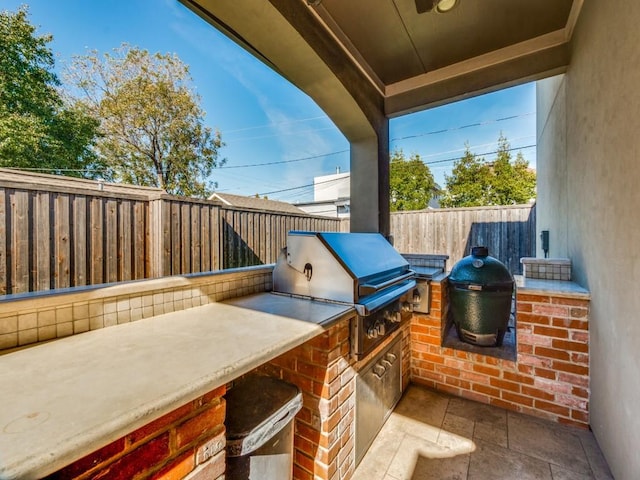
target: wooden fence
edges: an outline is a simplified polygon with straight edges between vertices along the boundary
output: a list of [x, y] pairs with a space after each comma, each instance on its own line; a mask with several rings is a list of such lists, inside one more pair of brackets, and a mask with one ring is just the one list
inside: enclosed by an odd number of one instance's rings
[[[0, 169], [0, 295], [123, 281], [216, 270], [275, 262], [290, 230], [348, 231], [348, 221], [330, 218], [242, 209], [224, 206], [216, 202], [169, 196], [156, 189], [108, 185], [90, 181], [65, 179], [44, 175], [24, 175]], [[535, 209], [530, 206], [456, 209], [393, 213], [391, 217], [391, 232], [395, 240], [395, 246], [401, 253], [428, 253], [449, 254], [449, 266], [469, 253], [472, 245], [485, 245], [515, 273], [520, 271], [519, 257], [535, 255]]]
[[36, 175], [27, 182], [19, 174], [6, 176], [6, 172], [0, 172], [0, 295], [28, 292], [200, 272], [275, 262], [279, 252], [286, 242], [286, 233], [290, 230], [313, 230], [336, 231], [340, 229], [340, 221], [336, 219], [260, 211], [241, 210], [221, 205], [217, 202], [168, 196], [156, 189], [116, 188], [93, 182], [70, 180], [50, 180], [50, 176]]
[[158, 268], [152, 271], [153, 277], [208, 271], [261, 264], [274, 263], [280, 251], [286, 245], [286, 233], [291, 230], [340, 231], [340, 220], [330, 218], [243, 209], [219, 205], [214, 202], [164, 196], [151, 202], [150, 209], [152, 236], [151, 254], [152, 264]]
[[452, 267], [454, 263], [470, 253], [472, 247], [481, 245], [489, 247], [489, 254], [503, 262], [513, 274], [521, 273], [520, 257], [535, 256], [536, 252], [535, 239], [536, 232], [535, 213], [535, 205], [520, 205], [518, 206], [504, 206], [431, 210], [410, 212], [395, 212], [391, 214], [390, 227], [396, 249], [403, 253], [425, 253], [449, 255], [448, 268]]

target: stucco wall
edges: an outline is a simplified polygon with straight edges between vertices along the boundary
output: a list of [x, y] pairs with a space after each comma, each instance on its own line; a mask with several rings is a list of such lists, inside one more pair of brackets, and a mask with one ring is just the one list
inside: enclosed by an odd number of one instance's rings
[[[537, 82], [537, 99], [536, 103], [537, 115], [537, 193], [538, 205], [542, 199], [545, 208], [537, 208], [536, 223], [538, 238], [542, 230], [549, 230], [549, 247], [548, 256], [551, 258], [568, 257], [568, 232], [566, 219], [568, 206], [567, 199], [566, 124], [566, 85], [565, 74]], [[543, 257], [544, 253], [542, 249], [541, 241], [537, 241], [537, 257]]]
[[614, 5], [604, 0], [585, 2], [573, 39], [571, 63], [563, 79], [539, 83], [539, 106], [543, 106], [538, 135], [538, 161], [540, 189], [538, 199], [539, 230], [548, 228], [553, 230], [551, 254], [563, 255], [563, 248], [573, 262], [574, 279], [590, 290], [592, 296], [590, 318], [591, 425], [616, 479], [638, 479], [640, 474], [640, 457], [637, 453], [640, 445], [640, 294], [635, 290], [640, 280], [640, 50], [640, 30], [637, 26], [640, 15], [640, 1], [622, 0]]

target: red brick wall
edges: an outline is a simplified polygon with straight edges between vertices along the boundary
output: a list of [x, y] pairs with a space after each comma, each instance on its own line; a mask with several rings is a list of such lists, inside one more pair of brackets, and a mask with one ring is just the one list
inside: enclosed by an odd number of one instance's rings
[[158, 479], [169, 480], [187, 478], [191, 480], [214, 480], [223, 478], [225, 469], [225, 429], [224, 425], [225, 411], [225, 401], [222, 397], [226, 391], [226, 387], [221, 387], [177, 409], [47, 477], [51, 479], [111, 479], [134, 480]]
[[259, 373], [275, 376], [297, 385], [303, 392], [303, 406], [295, 421], [294, 458], [294, 480], [346, 480], [352, 477], [355, 467], [354, 437], [355, 433], [355, 374], [400, 334], [403, 338], [403, 386], [408, 385], [410, 368], [409, 323], [408, 317], [397, 332], [358, 363], [349, 357], [349, 319], [341, 321], [319, 336], [275, 359], [267, 365], [258, 369]]
[[293, 479], [298, 480], [331, 479], [349, 479], [354, 472], [354, 438], [355, 372], [353, 362], [349, 360], [349, 318], [339, 322], [320, 335], [300, 346], [276, 358], [267, 365], [260, 368], [259, 372], [280, 378], [298, 386], [303, 391], [303, 407], [295, 419], [294, 456]]
[[561, 422], [586, 427], [589, 422], [589, 363], [588, 300], [549, 295], [518, 294], [516, 315], [517, 335], [517, 362], [510, 361], [484, 355], [442, 347], [443, 315], [441, 305], [446, 305], [446, 286], [435, 282], [432, 286], [432, 309], [430, 315], [414, 315], [411, 324], [411, 377], [412, 381], [462, 397]]

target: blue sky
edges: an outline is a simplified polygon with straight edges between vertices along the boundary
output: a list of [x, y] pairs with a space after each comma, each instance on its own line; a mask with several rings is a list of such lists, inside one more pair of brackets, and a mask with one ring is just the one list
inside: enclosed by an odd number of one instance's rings
[[[56, 55], [56, 69], [60, 72], [72, 56], [96, 49], [104, 54], [124, 42], [155, 52], [176, 53], [189, 67], [209, 126], [219, 129], [226, 144], [219, 154], [228, 161], [213, 173], [219, 191], [245, 195], [266, 194], [271, 198], [292, 202], [313, 200], [313, 187], [295, 188], [313, 184], [313, 177], [334, 173], [338, 166], [342, 172], [349, 172], [348, 141], [310, 98], [175, 0], [0, 0], [0, 8], [14, 11], [22, 4], [29, 5], [30, 19], [40, 33], [51, 33], [54, 38], [50, 46]], [[467, 141], [476, 154], [495, 151], [501, 130], [514, 148], [535, 145], [535, 85], [529, 84], [492, 94], [394, 119], [390, 123], [391, 149], [402, 148], [407, 155], [417, 152], [430, 167], [437, 181], [443, 186], [445, 173], [450, 173], [454, 159], [462, 155]], [[535, 147], [521, 150], [531, 166], [535, 166]], [[272, 163], [264, 166], [243, 166]]]

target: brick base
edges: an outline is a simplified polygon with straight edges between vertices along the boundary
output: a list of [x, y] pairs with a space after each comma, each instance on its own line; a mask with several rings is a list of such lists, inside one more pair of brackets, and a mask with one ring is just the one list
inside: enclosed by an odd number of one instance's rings
[[226, 391], [226, 387], [221, 387], [171, 412], [47, 477], [49, 479], [86, 479], [101, 478], [129, 480], [171, 480], [184, 478], [190, 480], [215, 480], [224, 478], [225, 462], [225, 401], [222, 397]]
[[358, 363], [349, 355], [349, 318], [333, 326], [326, 332], [258, 369], [259, 373], [275, 376], [299, 386], [303, 392], [303, 406], [295, 421], [294, 460], [293, 480], [348, 480], [355, 470], [355, 374], [398, 336], [402, 336], [403, 354], [402, 381], [404, 388], [408, 385], [410, 378], [409, 318], [407, 316], [400, 329]]
[[[296, 385], [303, 391], [303, 406], [295, 420], [294, 459], [294, 480], [349, 480], [355, 469], [355, 378], [357, 371], [398, 336], [402, 337], [403, 389], [411, 381], [461, 397], [560, 422], [586, 427], [589, 422], [589, 359], [588, 300], [550, 295], [517, 294], [517, 362], [441, 347], [448, 302], [446, 285], [435, 281], [432, 285], [432, 307], [430, 315], [414, 315], [366, 358], [358, 362], [351, 358], [349, 338], [350, 319], [343, 319], [318, 336], [257, 369], [255, 373], [277, 377]], [[74, 479], [104, 478], [144, 480], [173, 479], [203, 480], [224, 478], [225, 464], [225, 399], [226, 387], [221, 387], [79, 460], [48, 477], [52, 479]]]
[[345, 319], [332, 326], [325, 332], [302, 345], [278, 357], [266, 365], [258, 369], [259, 373], [275, 376], [298, 386], [303, 391], [303, 407], [296, 417], [295, 424], [293, 479], [297, 480], [332, 479], [349, 479], [354, 470], [354, 459], [355, 375], [354, 363], [349, 360], [349, 319]]
[[585, 427], [589, 425], [589, 367], [588, 300], [550, 295], [518, 294], [516, 314], [517, 334], [517, 362], [504, 360], [489, 356], [441, 347], [446, 313], [440, 307], [446, 305], [446, 284], [433, 283], [432, 290], [434, 308], [429, 315], [414, 315], [411, 324], [411, 380], [415, 382], [465, 398], [564, 423]]

